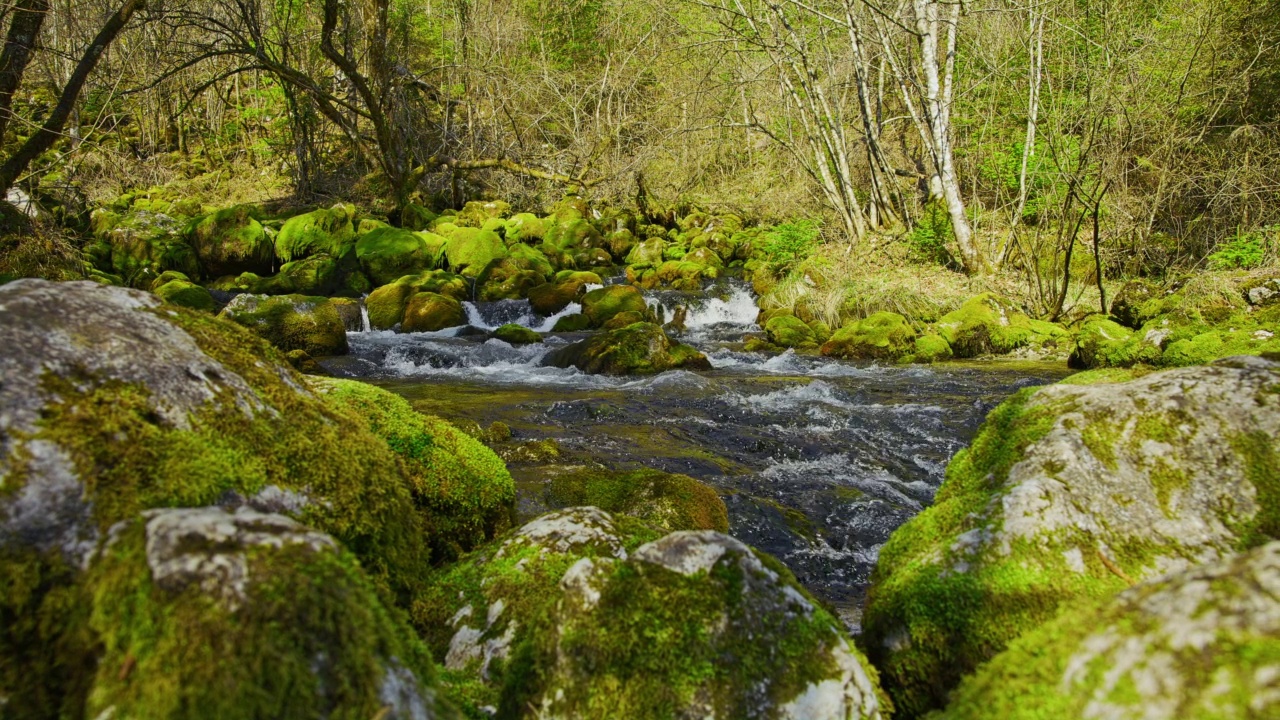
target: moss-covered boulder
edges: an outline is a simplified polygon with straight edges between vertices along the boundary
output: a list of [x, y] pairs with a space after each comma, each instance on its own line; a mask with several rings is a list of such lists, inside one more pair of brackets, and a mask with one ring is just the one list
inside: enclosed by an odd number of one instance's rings
[[559, 318], [553, 326], [552, 332], [579, 332], [590, 329], [590, 320], [584, 314], [578, 313], [574, 313]]
[[184, 222], [165, 213], [134, 209], [120, 216], [111, 214], [110, 219], [95, 226], [95, 234], [102, 239], [104, 246], [97, 256], [104, 266], [99, 268], [119, 277], [129, 286], [146, 289], [164, 271], [178, 271], [193, 279], [201, 277], [199, 259], [184, 235]]
[[1069, 335], [1061, 326], [1028, 317], [1013, 303], [992, 293], [983, 293], [965, 302], [960, 308], [945, 315], [933, 326], [933, 330], [946, 339], [956, 357], [969, 358], [992, 354], [1006, 354], [1022, 348], [1056, 349], [1067, 344]]
[[628, 267], [628, 277], [646, 289], [665, 287], [694, 293], [702, 291], [704, 279], [713, 279], [720, 276], [720, 266], [682, 260], [668, 260], [654, 269], [641, 271], [638, 275], [635, 267]]
[[811, 328], [800, 319], [792, 315], [776, 315], [768, 320], [763, 326], [771, 343], [780, 347], [789, 348], [802, 348], [809, 349], [817, 347], [816, 339]]
[[401, 329], [405, 332], [431, 332], [466, 324], [466, 313], [460, 302], [450, 297], [432, 292], [414, 292], [406, 302]]
[[953, 353], [945, 338], [935, 333], [924, 333], [916, 338], [914, 345], [913, 362], [922, 363], [930, 363], [947, 360], [953, 358]]
[[114, 540], [94, 562], [83, 584], [84, 609], [75, 629], [91, 652], [64, 656], [65, 664], [79, 671], [69, 681], [81, 692], [82, 712], [69, 717], [226, 718], [386, 717], [403, 719], [456, 717], [455, 712], [441, 703], [429, 653], [399, 616], [384, 605], [356, 562], [334, 539], [283, 516], [242, 508], [234, 512], [217, 507], [152, 510], [112, 531]]
[[451, 271], [473, 279], [492, 261], [506, 257], [509, 251], [496, 233], [486, 230], [464, 227], [454, 230], [448, 237], [448, 242], [445, 246], [445, 255]]
[[455, 216], [455, 222], [461, 227], [469, 227], [478, 228], [483, 226], [491, 220], [502, 220], [510, 215], [511, 207], [508, 202], [497, 200], [489, 201], [470, 201], [465, 204], [462, 210], [458, 211]]
[[537, 312], [543, 315], [555, 315], [573, 302], [580, 300], [585, 293], [587, 285], [603, 285], [603, 280], [594, 272], [566, 270], [559, 273], [549, 282], [530, 289], [527, 294], [531, 307]]
[[1128, 382], [1087, 385], [1064, 384], [1020, 391], [990, 414], [971, 446], [954, 456], [934, 505], [896, 531], [880, 552], [864, 615], [864, 643], [899, 711], [913, 717], [941, 705], [960, 678], [1003, 650], [1012, 640], [1078, 603], [1114, 594], [1132, 583], [1216, 559], [1280, 536], [1280, 456], [1274, 439], [1280, 435], [1280, 364], [1248, 356], [1209, 366], [1153, 373]]
[[330, 299], [342, 322], [345, 329], [349, 332], [358, 332], [364, 330], [363, 309], [362, 301], [352, 298], [335, 297]]
[[600, 332], [587, 339], [552, 352], [543, 360], [546, 364], [562, 368], [573, 366], [586, 373], [618, 375], [655, 373], [672, 369], [709, 370], [711, 366], [707, 358], [693, 347], [671, 340], [660, 326], [646, 321], [618, 329]]
[[369, 429], [399, 454], [411, 486], [416, 508], [430, 535], [434, 562], [447, 562], [510, 529], [514, 518], [515, 486], [502, 460], [481, 443], [442, 419], [417, 412], [400, 396], [364, 383], [341, 379], [315, 378], [311, 384], [332, 405], [346, 408], [367, 422]]
[[220, 316], [248, 328], [282, 351], [301, 350], [312, 356], [339, 355], [348, 352], [346, 328], [335, 306], [325, 297], [296, 295], [269, 296], [239, 294], [223, 310]]
[[[75, 589], [117, 524], [133, 522], [147, 509], [229, 504], [281, 513], [329, 535], [355, 555], [377, 594], [387, 603], [405, 603], [426, 585], [436, 541], [421, 507], [432, 505], [422, 490], [446, 480], [422, 480], [413, 460], [424, 447], [453, 452], [450, 444], [425, 433], [401, 443], [384, 440], [351, 405], [332, 402], [287, 365], [279, 351], [247, 329], [225, 319], [164, 304], [152, 294], [88, 282], [60, 283], [19, 279], [0, 288], [0, 457], [0, 616], [0, 694], [32, 717], [75, 716], [61, 704], [87, 688], [78, 678], [80, 659], [66, 650], [85, 639], [76, 630], [88, 606]], [[505, 483], [497, 458], [488, 453], [488, 466], [468, 461], [473, 473], [490, 466], [492, 483]], [[372, 387], [379, 408], [390, 407], [392, 395]], [[464, 499], [481, 496], [480, 489], [451, 490]], [[118, 662], [102, 672], [129, 676]], [[226, 641], [250, 642], [237, 634]]]
[[830, 339], [822, 345], [820, 350], [823, 355], [857, 359], [874, 359], [894, 362], [914, 356], [917, 334], [903, 315], [883, 310], [861, 320], [850, 322], [834, 333]]
[[345, 267], [336, 259], [327, 254], [319, 253], [297, 260], [284, 263], [277, 274], [267, 277], [259, 277], [251, 273], [244, 273], [236, 281], [237, 289], [256, 294], [281, 295], [288, 294], [327, 295], [338, 291], [343, 283], [345, 271], [354, 268]]
[[635, 518], [660, 531], [699, 530], [729, 531], [727, 509], [714, 489], [686, 475], [670, 473], [652, 469], [617, 471], [596, 468], [576, 470], [555, 476], [548, 484], [546, 494], [550, 507], [594, 506], [613, 514]]
[[441, 256], [433, 254], [421, 234], [400, 228], [382, 227], [362, 235], [355, 243], [355, 254], [364, 273], [376, 287], [387, 284], [403, 276], [420, 273], [438, 266]]
[[526, 327], [512, 323], [508, 323], [499, 327], [493, 331], [492, 336], [493, 337], [513, 345], [522, 344], [533, 344], [542, 342], [542, 336], [537, 332]]
[[354, 252], [356, 234], [353, 222], [355, 213], [353, 206], [339, 204], [327, 209], [321, 209], [291, 218], [284, 223], [275, 239], [275, 254], [282, 262], [290, 262], [323, 253], [335, 259], [344, 259]]
[[1110, 310], [1111, 316], [1119, 323], [1131, 329], [1139, 329], [1159, 313], [1160, 301], [1163, 294], [1161, 288], [1154, 283], [1140, 279], [1127, 282], [1113, 300]]
[[595, 289], [585, 294], [581, 299], [582, 311], [589, 319], [592, 327], [600, 327], [617, 314], [629, 311], [637, 312], [647, 317], [650, 313], [644, 297], [640, 290], [631, 285], [614, 285]]
[[[622, 328], [637, 323], [649, 322], [650, 317], [645, 313], [628, 310], [619, 313], [613, 316], [601, 326], [601, 330], [612, 330]], [[663, 330], [668, 330], [665, 326]]]
[[217, 277], [248, 272], [264, 275], [272, 271], [275, 260], [274, 241], [266, 235], [262, 226], [254, 216], [258, 209], [250, 205], [239, 205], [215, 211], [196, 222], [190, 231], [190, 242], [207, 277]]
[[425, 272], [418, 275], [403, 277], [394, 282], [374, 289], [365, 300], [371, 327], [380, 330], [392, 329], [403, 322], [406, 308], [410, 298], [418, 292], [432, 292], [449, 297], [460, 302], [469, 299], [471, 293], [470, 286], [465, 278], [446, 271], [437, 270]]
[[663, 255], [667, 244], [663, 239], [656, 237], [646, 240], [634, 246], [626, 256], [624, 262], [629, 266], [638, 270], [645, 268], [655, 268], [663, 263]]
[[819, 720], [883, 717], [874, 675], [831, 617], [814, 602], [781, 564], [716, 531], [680, 532], [661, 537], [641, 523], [588, 507], [556, 512], [533, 521], [502, 542], [479, 551], [439, 578], [415, 607], [414, 620], [447, 668], [442, 675], [449, 694], [473, 712], [489, 705], [500, 717], [529, 718], [544, 716], [579, 718], [767, 717]]
[[1280, 543], [1271, 543], [1261, 548], [1140, 585], [1106, 602], [1065, 612], [1061, 617], [1019, 639], [960, 686], [939, 720], [1070, 720], [1098, 716], [1168, 720], [1199, 718], [1238, 720], [1280, 716], [1280, 693], [1276, 693], [1276, 676], [1280, 661]]
[[541, 244], [546, 234], [546, 223], [535, 215], [530, 213], [519, 213], [514, 215], [504, 223], [505, 238], [510, 243], [520, 243], [532, 245]]
[[218, 312], [218, 306], [211, 294], [206, 288], [186, 280], [174, 279], [155, 288], [154, 293], [168, 303], [206, 312], [213, 313]]
[[[543, 285], [551, 269], [549, 264], [543, 258], [542, 263], [535, 263], [523, 258], [510, 256], [491, 261], [476, 277], [476, 296], [478, 300], [487, 302], [511, 299], [520, 299], [526, 297], [532, 288]], [[546, 268], [547, 274], [531, 267]], [[517, 248], [536, 251], [521, 245]]]
[[575, 251], [583, 248], [600, 247], [602, 239], [598, 231], [587, 220], [580, 218], [574, 218], [556, 222], [547, 229], [545, 236], [546, 243], [562, 251]]
[[405, 204], [400, 211], [399, 223], [401, 227], [414, 231], [426, 231], [436, 219], [438, 215], [425, 206], [411, 202]]
[[1075, 336], [1075, 348], [1069, 358], [1069, 366], [1077, 368], [1129, 367], [1137, 364], [1159, 364], [1162, 352], [1159, 334], [1140, 331], [1136, 333], [1107, 317], [1093, 314], [1084, 320]]

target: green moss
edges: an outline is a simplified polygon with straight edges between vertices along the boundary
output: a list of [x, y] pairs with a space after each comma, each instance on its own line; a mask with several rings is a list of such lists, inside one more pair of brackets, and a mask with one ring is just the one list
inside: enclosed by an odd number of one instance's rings
[[[1277, 449], [1275, 438], [1259, 432], [1237, 435], [1228, 439], [1233, 450], [1246, 459], [1246, 475], [1255, 488], [1258, 511], [1244, 526], [1234, 529], [1241, 536], [1241, 547], [1253, 547], [1270, 540], [1280, 539], [1280, 453]], [[1276, 386], [1270, 391], [1274, 394], [1280, 394], [1280, 386]]]
[[214, 313], [218, 310], [217, 304], [207, 289], [193, 283], [182, 280], [172, 280], [155, 289], [154, 293], [166, 302], [195, 310]]
[[573, 472], [554, 477], [547, 488], [548, 500], [553, 507], [596, 506], [608, 512], [637, 518], [656, 528], [667, 532], [679, 530], [713, 530], [728, 532], [727, 508], [712, 488], [686, 475], [674, 474], [649, 469], [621, 472], [599, 469]]
[[[1085, 602], [1022, 637], [960, 685], [943, 711], [929, 717], [938, 720], [1071, 720], [1089, 716], [1092, 708], [1105, 707], [1118, 717], [1138, 717], [1155, 711], [1159, 717], [1213, 718], [1219, 720], [1267, 716], [1275, 701], [1258, 701], [1262, 668], [1280, 664], [1280, 642], [1232, 604], [1232, 598], [1256, 592], [1257, 579], [1246, 567], [1249, 556], [1238, 556], [1218, 565], [1228, 571], [1206, 579], [1183, 580], [1200, 573], [1196, 571], [1149, 582], [1109, 602]], [[1196, 596], [1196, 643], [1178, 642], [1186, 630], [1176, 626], [1186, 597]], [[1135, 685], [1135, 677], [1143, 677], [1143, 687]]]
[[311, 255], [305, 258], [283, 264], [275, 276], [259, 278], [249, 273], [242, 274], [237, 289], [250, 293], [275, 295], [292, 294], [325, 295], [332, 293], [341, 286], [344, 273], [355, 268], [343, 264], [327, 254], [320, 253]]
[[448, 242], [445, 247], [445, 254], [450, 271], [467, 277], [475, 278], [492, 260], [504, 258], [508, 255], [508, 250], [496, 233], [481, 229], [464, 227], [453, 231], [448, 237]]
[[552, 332], [578, 332], [589, 329], [591, 326], [590, 320], [586, 315], [579, 313], [564, 316], [558, 319], [553, 328]]
[[493, 336], [499, 339], [514, 345], [519, 344], [542, 343], [542, 336], [537, 332], [523, 326], [511, 322], [500, 327], [493, 331]]
[[400, 213], [400, 225], [406, 229], [416, 231], [426, 230], [438, 216], [433, 212], [422, 205], [410, 202], [405, 204]]
[[390, 329], [403, 321], [405, 306], [409, 298], [416, 290], [408, 284], [392, 283], [375, 289], [369, 294], [365, 301], [371, 328], [382, 330]]
[[248, 205], [239, 205], [218, 210], [206, 216], [194, 224], [190, 231], [191, 244], [206, 274], [211, 277], [251, 272], [265, 273], [270, 271], [275, 259], [274, 243], [265, 233], [263, 227], [254, 216], [259, 212], [256, 207]]
[[877, 667], [897, 710], [911, 718], [941, 705], [958, 679], [994, 655], [1018, 634], [1054, 616], [1063, 598], [1088, 598], [1111, 593], [1126, 585], [1102, 567], [1091, 549], [1084, 555], [1086, 565], [1099, 566], [1084, 575], [1071, 570], [1061, 556], [1016, 540], [1006, 562], [979, 565], [957, 573], [946, 559], [958, 551], [943, 549], [943, 559], [937, 557], [939, 538], [956, 538], [968, 529], [971, 516], [982, 513], [1028, 447], [1049, 432], [1063, 409], [1029, 402], [1036, 389], [1022, 389], [991, 413], [970, 446], [957, 453], [947, 468], [947, 476], [932, 506], [898, 529], [881, 550], [866, 607], [862, 645]]
[[705, 370], [711, 367], [705, 356], [694, 348], [671, 340], [658, 325], [646, 322], [633, 324], [619, 329], [602, 331], [587, 339], [556, 351], [547, 357], [547, 362], [558, 367], [574, 366], [585, 372], [618, 375], [655, 373], [678, 368]]
[[663, 263], [663, 258], [666, 247], [666, 243], [660, 238], [652, 238], [644, 241], [635, 246], [626, 256], [624, 262], [633, 269], [655, 268]]
[[410, 296], [405, 308], [401, 329], [405, 332], [431, 332], [466, 324], [466, 314], [460, 302], [450, 297], [430, 292], [416, 292]]
[[926, 333], [917, 337], [914, 343], [914, 351], [911, 361], [919, 363], [930, 363], [950, 359], [952, 355], [951, 347], [943, 337], [935, 333]]
[[878, 312], [862, 320], [848, 324], [836, 332], [821, 348], [822, 354], [846, 358], [872, 359], [898, 361], [915, 354], [917, 335], [904, 316], [890, 312]]
[[283, 351], [300, 350], [314, 356], [346, 354], [348, 348], [345, 325], [336, 308], [327, 298], [301, 295], [261, 296], [241, 295], [234, 299], [220, 315], [253, 331]]
[[545, 237], [546, 243], [562, 251], [570, 251], [587, 247], [598, 247], [601, 240], [599, 232], [587, 221], [580, 217], [558, 221], [547, 229]]
[[87, 603], [92, 609], [88, 624], [101, 649], [85, 705], [85, 718], [115, 713], [132, 718], [370, 718], [384, 709], [383, 684], [388, 673], [399, 673], [429, 693], [435, 680], [428, 653], [395, 613], [385, 608], [351, 555], [296, 545], [276, 549], [256, 548], [247, 554], [246, 597], [233, 608], [196, 583], [176, 591], [155, 586], [146, 560], [144, 522], [135, 522], [125, 529], [87, 578]]
[[355, 248], [354, 207], [335, 204], [332, 208], [318, 210], [291, 218], [285, 222], [275, 239], [275, 255], [285, 262], [297, 260], [321, 253], [336, 259], [342, 259], [353, 253]]
[[636, 287], [629, 285], [614, 285], [592, 290], [583, 296], [581, 302], [583, 314], [588, 318], [591, 327], [601, 327], [613, 317], [623, 312], [632, 311], [648, 318], [649, 312], [644, 296]]
[[503, 462], [488, 448], [441, 419], [414, 411], [406, 400], [390, 392], [360, 382], [332, 379], [313, 379], [314, 385], [324, 393], [329, 402], [349, 410], [364, 420], [372, 433], [383, 440], [402, 460], [411, 485], [413, 499], [431, 536], [436, 562], [449, 560], [508, 529], [513, 518], [515, 494], [514, 483]]
[[[538, 270], [530, 269], [530, 266], [544, 267], [548, 273], [552, 270], [544, 258], [540, 263], [532, 261], [524, 251], [519, 254], [493, 260], [476, 277], [477, 299], [486, 302], [510, 299], [520, 299], [526, 297], [532, 288], [544, 285], [547, 275]], [[535, 253], [538, 251], [519, 244], [516, 249]]]
[[361, 267], [367, 276], [377, 286], [388, 284], [403, 276], [422, 272], [437, 266], [438, 257], [434, 257], [421, 235], [407, 230], [383, 226], [361, 236], [355, 244], [355, 253]]
[[765, 324], [764, 328], [769, 338], [770, 342], [781, 347], [792, 348], [813, 348], [817, 346], [812, 330], [800, 319], [790, 315], [779, 315], [769, 319]]
[[509, 243], [540, 244], [546, 233], [546, 223], [535, 215], [528, 213], [519, 213], [514, 215], [504, 223], [505, 236]]
[[1053, 348], [1067, 339], [1067, 332], [1058, 326], [1029, 318], [1011, 302], [992, 293], [983, 293], [968, 300], [960, 308], [945, 315], [934, 325], [935, 331], [948, 341], [956, 357], [967, 358], [990, 354], [1004, 354], [1029, 345]]

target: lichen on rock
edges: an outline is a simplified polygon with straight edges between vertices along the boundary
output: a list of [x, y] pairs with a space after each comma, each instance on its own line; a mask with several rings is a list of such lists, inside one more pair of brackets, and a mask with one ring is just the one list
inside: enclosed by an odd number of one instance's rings
[[1273, 438], [1280, 436], [1280, 364], [1246, 356], [1203, 367], [1153, 373], [1123, 383], [1065, 384], [1021, 391], [992, 412], [970, 447], [954, 456], [933, 506], [897, 530], [881, 551], [866, 609], [863, 640], [899, 710], [914, 716], [941, 705], [959, 678], [1002, 650], [1010, 641], [1079, 601], [1109, 596], [1135, 582], [1217, 559], [1280, 536], [1280, 461]]
[[1272, 717], [1280, 710], [1280, 542], [1273, 542], [1254, 550], [1146, 582], [1102, 603], [1088, 603], [1023, 636], [961, 684], [938, 720], [1066, 720], [1128, 717], [1161, 720], [1184, 718], [1220, 718], [1225, 720]]

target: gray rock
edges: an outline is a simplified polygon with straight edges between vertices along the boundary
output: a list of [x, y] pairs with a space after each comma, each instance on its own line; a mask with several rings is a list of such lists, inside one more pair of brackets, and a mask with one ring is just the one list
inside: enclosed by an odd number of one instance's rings
[[1133, 583], [1215, 561], [1270, 538], [1277, 494], [1274, 472], [1280, 428], [1280, 363], [1253, 357], [1225, 359], [1216, 364], [1154, 373], [1129, 382], [1049, 386], [992, 414], [969, 450], [953, 460], [935, 505], [899, 529], [882, 550], [865, 617], [866, 641], [898, 709], [915, 714], [940, 705], [950, 684], [1022, 633], [1031, 630], [1080, 598], [1107, 596]]
[[218, 507], [149, 510], [143, 513], [146, 523], [146, 558], [154, 581], [159, 587], [176, 592], [195, 582], [207, 594], [220, 598], [232, 611], [245, 599], [249, 561], [246, 553], [257, 548], [280, 548], [290, 545], [303, 545], [314, 551], [336, 550], [337, 545], [328, 535], [309, 529], [286, 516], [262, 513], [244, 507], [232, 512]]
[[[131, 384], [145, 390], [157, 424], [172, 429], [189, 429], [189, 415], [224, 396], [247, 414], [272, 412], [241, 377], [204, 353], [189, 334], [165, 319], [161, 301], [151, 293], [84, 282], [55, 283], [25, 278], [0, 288], [0, 411], [0, 545], [16, 541], [45, 551], [58, 546], [75, 562], [83, 563], [98, 534], [88, 523], [91, 510], [67, 452], [53, 443], [27, 438], [34, 433], [45, 409], [65, 392], [87, 392], [110, 383]], [[24, 463], [20, 475], [30, 479], [15, 493], [5, 491], [17, 462]], [[280, 377], [296, 387], [287, 374]]]
[[[1276, 717], [1280, 712], [1280, 542], [1274, 542], [1252, 551], [1144, 583], [1101, 605], [1072, 612], [1019, 640], [960, 687], [942, 720], [1006, 720], [1035, 717], [1039, 720], [1116, 719], [1170, 720], [1206, 717], [1233, 719]], [[1008, 707], [1009, 698], [1017, 698], [1016, 707]]]

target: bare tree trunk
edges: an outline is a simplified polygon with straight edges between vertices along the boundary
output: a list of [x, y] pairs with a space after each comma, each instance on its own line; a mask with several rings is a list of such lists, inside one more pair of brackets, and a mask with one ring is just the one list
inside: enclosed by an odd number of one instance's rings
[[12, 10], [13, 15], [0, 57], [0, 141], [3, 140], [11, 116], [12, 98], [33, 55], [34, 48], [49, 7], [48, 0], [19, 0]]
[[1029, 9], [1029, 71], [1028, 118], [1019, 176], [1019, 193], [1017, 205], [1013, 220], [1014, 225], [1021, 224], [1025, 209], [1028, 195], [1027, 178], [1030, 158], [1034, 155], [1043, 61], [1043, 36], [1044, 14], [1037, 16], [1034, 3]]
[[144, 6], [143, 0], [126, 0], [121, 7], [107, 20], [86, 49], [70, 78], [60, 94], [58, 102], [41, 128], [28, 138], [26, 142], [0, 166], [0, 197], [4, 196], [32, 161], [51, 147], [61, 135], [62, 130], [73, 109], [84, 84], [108, 47], [116, 38], [138, 9]]

